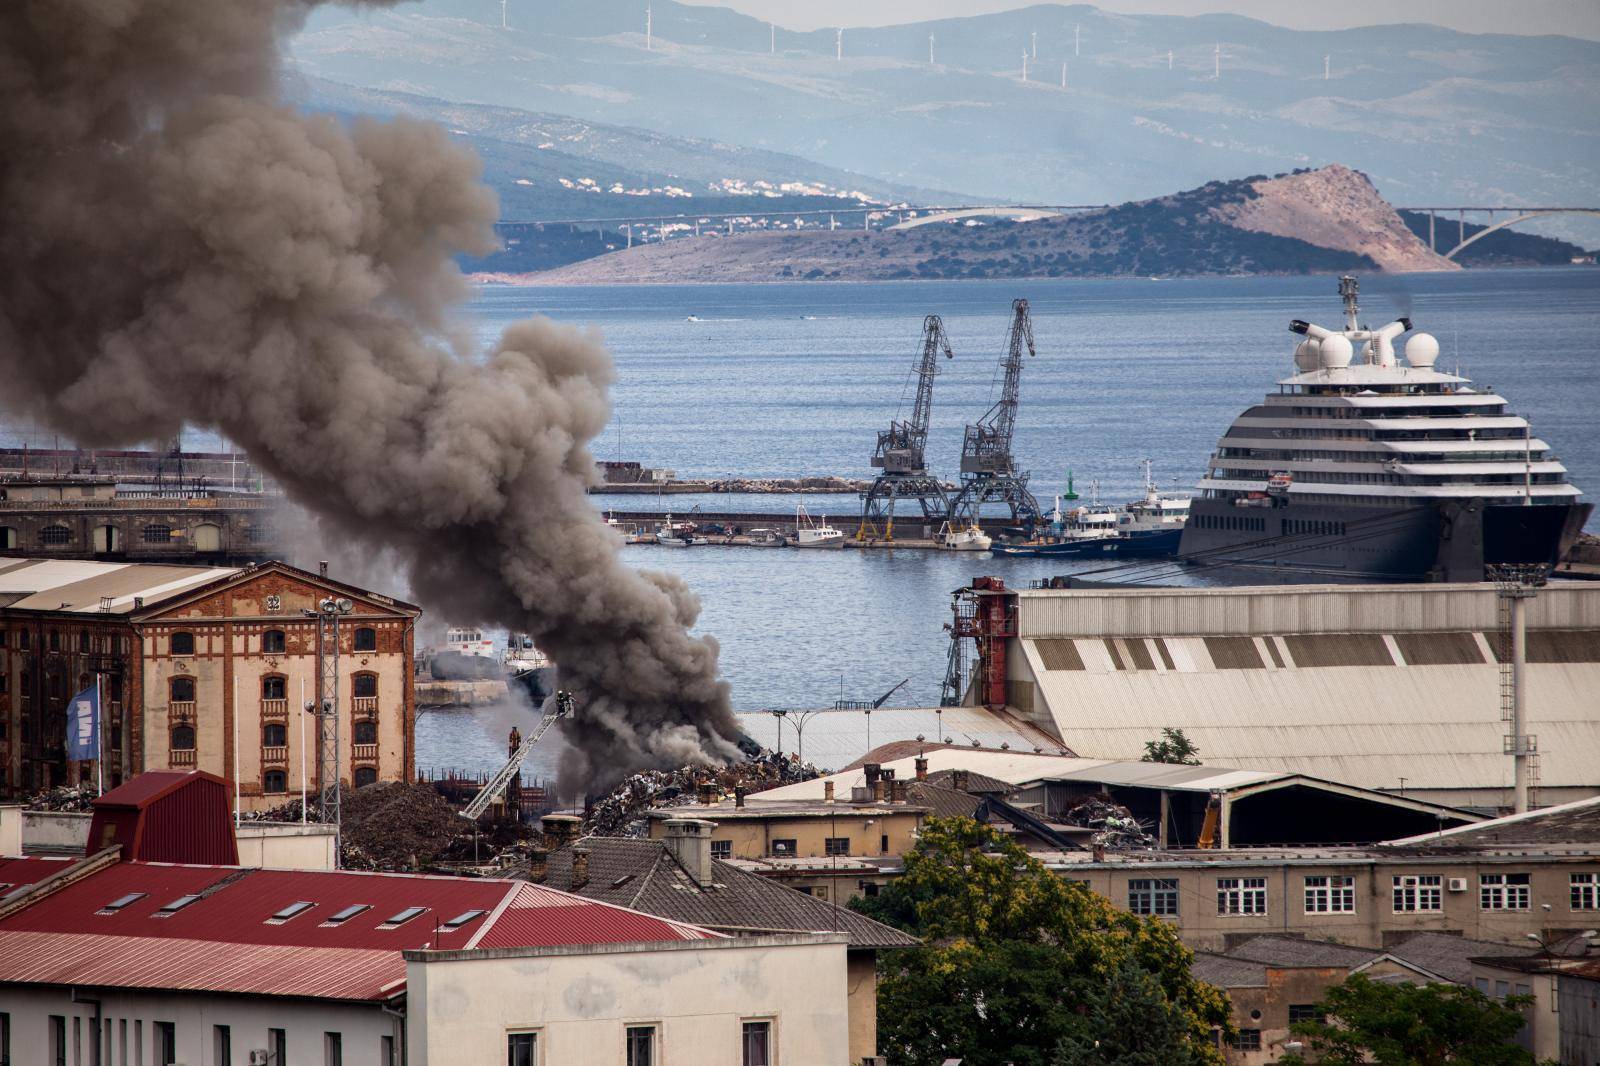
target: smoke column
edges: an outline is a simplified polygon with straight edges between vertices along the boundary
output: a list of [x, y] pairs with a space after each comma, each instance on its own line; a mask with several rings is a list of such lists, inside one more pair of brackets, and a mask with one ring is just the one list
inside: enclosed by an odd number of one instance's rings
[[699, 603], [678, 579], [630, 570], [584, 495], [595, 470], [587, 445], [606, 425], [612, 362], [594, 337], [538, 319], [515, 323], [481, 356], [448, 317], [468, 292], [450, 257], [491, 249], [496, 206], [475, 159], [434, 126], [410, 121], [341, 123], [298, 113], [275, 100], [279, 45], [317, 0], [5, 0], [0, 26], [0, 402], [97, 448], [170, 437], [186, 422], [224, 432], [330, 530], [405, 561], [409, 585], [425, 603], [461, 620], [490, 620], [534, 636], [580, 699], [580, 719], [565, 730], [576, 752], [563, 771], [563, 788], [604, 784], [640, 767], [732, 758], [736, 731], [714, 641], [689, 636]]

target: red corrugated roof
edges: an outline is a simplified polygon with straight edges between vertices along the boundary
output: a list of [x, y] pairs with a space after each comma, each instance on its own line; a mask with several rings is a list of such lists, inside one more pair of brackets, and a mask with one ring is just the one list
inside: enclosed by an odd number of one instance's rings
[[32, 884], [70, 867], [76, 860], [62, 857], [0, 856], [0, 886], [11, 886], [0, 888], [0, 896], [4, 896], [17, 887]]
[[96, 807], [120, 806], [142, 808], [191, 780], [202, 779], [225, 785], [224, 779], [203, 771], [194, 770], [188, 771], [154, 770], [140, 773], [122, 785], [102, 794], [94, 802]]
[[[62, 888], [0, 922], [0, 981], [99, 984], [111, 986], [176, 988], [278, 995], [339, 995], [348, 998], [382, 998], [378, 991], [405, 979], [401, 950], [421, 948], [526, 947], [643, 942], [717, 937], [709, 931], [521, 882], [417, 875], [269, 870], [127, 862], [113, 865]], [[422, 914], [393, 929], [383, 928], [387, 919], [410, 907], [427, 908]], [[163, 906], [189, 894], [202, 897], [167, 917], [155, 917]], [[337, 926], [325, 925], [329, 917], [354, 904], [369, 908]], [[114, 900], [139, 891], [146, 895], [111, 914], [98, 913]], [[281, 923], [273, 915], [301, 900], [314, 906]], [[449, 920], [473, 909], [486, 912], [455, 930], [441, 928]]]

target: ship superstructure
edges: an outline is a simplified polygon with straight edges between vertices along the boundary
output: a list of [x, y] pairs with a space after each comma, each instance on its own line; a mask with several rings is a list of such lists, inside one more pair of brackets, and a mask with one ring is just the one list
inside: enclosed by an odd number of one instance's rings
[[1356, 278], [1339, 279], [1345, 314], [1343, 329], [1330, 329], [1296, 319], [1289, 328], [1303, 338], [1294, 349], [1294, 370], [1262, 404], [1249, 408], [1230, 426], [1211, 458], [1183, 534], [1180, 553], [1192, 562], [1273, 573], [1284, 580], [1483, 580], [1487, 564], [1557, 562], [1591, 512], [1547, 442], [1535, 436], [1528, 421], [1491, 390], [1475, 390], [1467, 378], [1438, 370], [1439, 342], [1430, 334], [1414, 331], [1397, 354], [1396, 342], [1413, 327], [1405, 317], [1373, 330], [1360, 324]]

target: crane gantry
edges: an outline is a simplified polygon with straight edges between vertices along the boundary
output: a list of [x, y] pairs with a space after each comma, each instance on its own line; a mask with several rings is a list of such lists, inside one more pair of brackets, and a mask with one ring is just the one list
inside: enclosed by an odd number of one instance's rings
[[942, 484], [926, 470], [925, 449], [931, 416], [934, 379], [939, 372], [938, 357], [954, 358], [940, 315], [932, 314], [925, 316], [921, 349], [915, 367], [917, 386], [911, 417], [908, 421], [892, 420], [888, 431], [879, 433], [871, 464], [881, 470], [862, 497], [863, 503], [857, 540], [877, 536], [880, 521], [884, 526], [884, 539], [892, 541], [896, 500], [917, 499], [925, 522], [938, 525], [949, 515], [949, 501]]
[[978, 423], [967, 425], [963, 441], [960, 490], [948, 508], [951, 529], [976, 527], [985, 503], [1005, 502], [1015, 524], [1030, 527], [1038, 521], [1039, 505], [1027, 487], [1029, 473], [1016, 469], [1012, 448], [1019, 400], [1020, 377], [1025, 355], [1032, 357], [1036, 353], [1028, 301], [1022, 298], [1014, 300], [1007, 349], [1002, 359], [1003, 381], [1000, 397]]

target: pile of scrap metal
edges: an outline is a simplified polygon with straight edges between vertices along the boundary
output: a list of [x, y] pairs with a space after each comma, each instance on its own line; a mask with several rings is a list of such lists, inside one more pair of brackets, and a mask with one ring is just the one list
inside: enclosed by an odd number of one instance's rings
[[27, 799], [24, 805], [27, 810], [58, 812], [90, 812], [97, 793], [92, 786], [78, 788], [62, 786], [35, 794]]
[[646, 836], [648, 811], [653, 808], [729, 799], [741, 791], [748, 793], [815, 778], [820, 774], [812, 764], [801, 764], [796, 758], [763, 750], [755, 755], [723, 767], [689, 766], [670, 771], [647, 771], [630, 776], [604, 797], [594, 802], [587, 813], [582, 835], [621, 836]]
[[1156, 840], [1150, 831], [1125, 807], [1101, 796], [1091, 796], [1081, 801], [1067, 811], [1061, 819], [1065, 824], [1097, 830], [1092, 842], [1097, 846], [1112, 848], [1147, 848], [1155, 846]]

